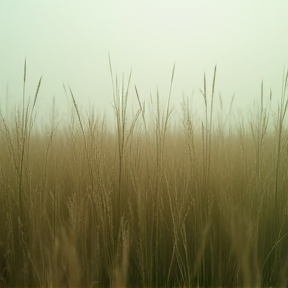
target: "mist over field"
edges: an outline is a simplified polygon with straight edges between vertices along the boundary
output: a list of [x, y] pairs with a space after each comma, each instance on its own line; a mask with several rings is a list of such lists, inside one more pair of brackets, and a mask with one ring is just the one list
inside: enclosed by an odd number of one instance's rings
[[1, 1], [0, 9], [0, 287], [97, 287], [101, 288], [140, 287], [288, 287], [288, 120], [288, 39], [286, 35], [288, 3], [283, 1], [149, 1], [144, 2], [50, 1]]
[[286, 36], [288, 3], [284, 1], [243, 1], [239, 2], [223, 1], [147, 1], [143, 2], [115, 1], [101, 3], [93, 1], [45, 1], [6, 1], [0, 2], [0, 36], [1, 40], [0, 67], [0, 100], [1, 110], [15, 110], [15, 103], [21, 103], [23, 64], [25, 57], [29, 68], [27, 72], [27, 94], [33, 95], [38, 79], [43, 75], [41, 91], [37, 105], [39, 121], [47, 122], [54, 97], [60, 117], [67, 116], [67, 99], [64, 92], [63, 83], [71, 86], [80, 108], [84, 111], [94, 108], [97, 113], [106, 112], [107, 118], [112, 119], [113, 113], [111, 109], [112, 91], [108, 54], [110, 54], [115, 73], [121, 79], [123, 74], [126, 82], [132, 68], [131, 89], [131, 102], [137, 107], [134, 85], [136, 85], [141, 98], [148, 102], [151, 95], [155, 100], [158, 89], [161, 100], [167, 98], [171, 72], [175, 62], [176, 67], [171, 102], [175, 107], [175, 114], [180, 115], [183, 94], [189, 98], [193, 97], [193, 105], [200, 114], [204, 111], [203, 102], [199, 90], [203, 85], [203, 75], [205, 71], [210, 85], [215, 64], [218, 68], [216, 89], [217, 99], [220, 91], [225, 108], [229, 109], [231, 98], [235, 94], [234, 106], [246, 111], [253, 105], [253, 101], [259, 97], [261, 81], [264, 80], [264, 92], [268, 98], [271, 88], [274, 96], [272, 103], [275, 109], [281, 92], [283, 74], [288, 65], [288, 40]]

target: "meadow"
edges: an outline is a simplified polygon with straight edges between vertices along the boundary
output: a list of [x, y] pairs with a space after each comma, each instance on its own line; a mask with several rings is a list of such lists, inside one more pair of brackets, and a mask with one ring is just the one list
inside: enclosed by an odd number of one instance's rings
[[[206, 87], [206, 76], [200, 93], [205, 111], [203, 118], [195, 117], [191, 110], [189, 99], [183, 99], [181, 122], [172, 125], [173, 107], [169, 104], [173, 85], [174, 67], [171, 76], [170, 93], [163, 102], [158, 94], [154, 98], [153, 108], [150, 112], [136, 89], [130, 82], [124, 83], [115, 76], [110, 62], [115, 120], [115, 129], [111, 129], [101, 115], [82, 113], [69, 86], [63, 86], [72, 104], [70, 125], [59, 126], [53, 121], [40, 131], [34, 127], [38, 98], [41, 98], [41, 77], [33, 98], [27, 101], [26, 88], [26, 65], [25, 61], [22, 104], [12, 117], [0, 115], [0, 280], [8, 287], [233, 287], [288, 287], [288, 135], [287, 130], [288, 72], [283, 79], [282, 95], [265, 95], [262, 83], [257, 107], [248, 120], [239, 114], [236, 122], [231, 123], [222, 108], [222, 99], [215, 95], [216, 67], [211, 87]], [[134, 114], [128, 113], [130, 94], [136, 94], [139, 109]], [[272, 97], [278, 101], [278, 111], [274, 112], [269, 109]], [[220, 111], [214, 110], [215, 101], [220, 101]]]

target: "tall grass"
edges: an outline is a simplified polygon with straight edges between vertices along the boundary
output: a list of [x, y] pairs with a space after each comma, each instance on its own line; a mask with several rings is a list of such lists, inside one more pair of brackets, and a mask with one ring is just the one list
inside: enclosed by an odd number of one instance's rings
[[[287, 112], [288, 100], [288, 73], [284, 76], [282, 93], [276, 116], [270, 111], [271, 93], [266, 101], [262, 82], [258, 107], [247, 125], [240, 113], [236, 124], [230, 123], [232, 102], [226, 118], [220, 94], [220, 113], [217, 120], [214, 107], [216, 91], [216, 66], [214, 70], [211, 93], [207, 89], [206, 74], [200, 94], [203, 98], [204, 119], [197, 119], [191, 109], [190, 99], [184, 99], [182, 106], [182, 122], [175, 126], [170, 125], [173, 109], [170, 104], [175, 68], [173, 66], [169, 92], [164, 103], [158, 91], [152, 99], [152, 111], [147, 111], [147, 103], [141, 101], [141, 90], [130, 91], [131, 73], [127, 82], [115, 76], [109, 59], [113, 93], [113, 107], [115, 115], [115, 130], [108, 128], [105, 118], [92, 112], [87, 115], [81, 113], [70, 85], [64, 88], [72, 103], [71, 118], [66, 127], [60, 128], [53, 120], [49, 130], [37, 131], [34, 126], [37, 101], [41, 101], [41, 77], [38, 83], [32, 105], [26, 98], [26, 62], [25, 60], [22, 105], [11, 119], [0, 113], [0, 271], [1, 281], [12, 287], [58, 287], [63, 286], [100, 287], [174, 287], [223, 286], [227, 287], [254, 286], [288, 286], [288, 176], [287, 172], [288, 154]], [[132, 96], [137, 98], [138, 108], [134, 114], [130, 115], [129, 100]], [[272, 120], [275, 129], [268, 129]]]

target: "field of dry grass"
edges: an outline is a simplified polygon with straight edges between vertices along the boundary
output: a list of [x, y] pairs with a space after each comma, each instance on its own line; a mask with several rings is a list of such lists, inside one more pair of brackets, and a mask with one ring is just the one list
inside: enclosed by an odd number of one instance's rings
[[[196, 119], [190, 109], [189, 101], [185, 100], [182, 107], [182, 121], [178, 126], [170, 125], [171, 117], [170, 94], [163, 107], [161, 98], [156, 94], [152, 114], [148, 119], [146, 106], [138, 92], [115, 78], [111, 70], [116, 130], [109, 129], [101, 115], [91, 114], [87, 116], [81, 114], [70, 87], [64, 87], [73, 105], [70, 124], [61, 129], [54, 123], [40, 133], [33, 126], [37, 101], [41, 94], [41, 78], [33, 99], [10, 118], [0, 115], [0, 275], [8, 287], [92, 287], [109, 287], [235, 287], [288, 286], [288, 154], [287, 137], [288, 73], [283, 82], [283, 94], [278, 96], [279, 108], [275, 116], [269, 109], [269, 99], [265, 99], [262, 85], [257, 111], [253, 111], [253, 118], [245, 122], [241, 116], [236, 124], [229, 124], [214, 111], [216, 67], [214, 73], [212, 89], [207, 87], [205, 77], [201, 92], [205, 111], [204, 119]], [[139, 108], [132, 117], [128, 117], [129, 97], [132, 93], [137, 96]], [[24, 74], [23, 103], [27, 103], [25, 98], [26, 64]], [[173, 83], [173, 69], [170, 91]]]

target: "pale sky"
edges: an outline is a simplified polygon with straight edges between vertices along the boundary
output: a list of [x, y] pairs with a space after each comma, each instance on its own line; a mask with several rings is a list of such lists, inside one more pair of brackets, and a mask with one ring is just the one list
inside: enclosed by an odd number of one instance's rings
[[214, 67], [217, 63], [216, 94], [220, 92], [227, 108], [231, 97], [235, 93], [235, 105], [245, 110], [249, 108], [253, 102], [260, 94], [260, 85], [263, 78], [265, 94], [268, 98], [270, 87], [273, 92], [274, 105], [280, 96], [283, 72], [288, 68], [288, 1], [281, 0], [234, 0], [206, 0], [174, 1], [170, 0], [120, 1], [64, 1], [0, 0], [0, 105], [2, 113], [6, 108], [14, 110], [16, 100], [20, 104], [23, 82], [23, 66], [25, 57], [27, 61], [27, 94], [34, 95], [38, 80], [44, 75], [37, 105], [38, 117], [42, 117], [51, 110], [53, 96], [60, 114], [71, 101], [66, 98], [62, 84], [69, 84], [82, 111], [86, 111], [92, 104], [99, 113], [105, 112], [111, 115], [112, 87], [109, 69], [108, 53], [110, 54], [114, 71], [121, 78], [123, 73], [126, 81], [132, 68], [130, 97], [135, 105], [135, 84], [143, 101], [156, 96], [157, 86], [160, 96], [164, 99], [168, 93], [173, 65], [176, 64], [172, 98], [172, 103], [175, 107], [175, 113], [179, 112], [183, 94], [194, 99], [194, 110], [203, 110], [203, 101], [199, 92], [203, 85], [203, 75], [205, 71], [210, 92]]

